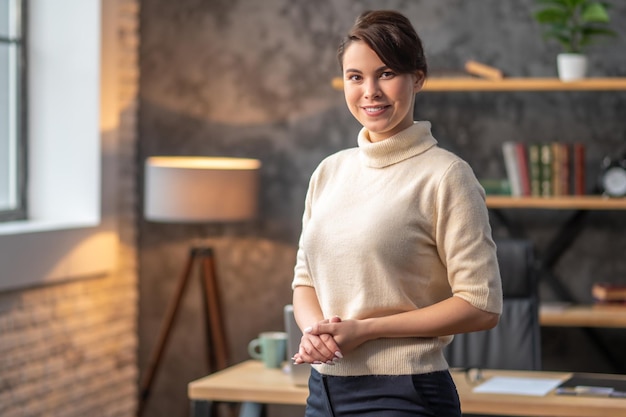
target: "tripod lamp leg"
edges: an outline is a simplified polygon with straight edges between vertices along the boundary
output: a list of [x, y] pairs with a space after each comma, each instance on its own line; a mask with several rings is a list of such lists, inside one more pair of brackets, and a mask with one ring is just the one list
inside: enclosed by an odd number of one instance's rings
[[195, 259], [193, 250], [191, 250], [182, 274], [179, 278], [174, 295], [169, 304], [161, 327], [156, 346], [152, 353], [141, 387], [138, 415], [141, 416], [146, 402], [149, 396], [154, 379], [161, 363], [163, 353], [168, 341], [174, 321], [178, 313], [182, 298], [191, 274], [192, 267]]
[[222, 317], [219, 289], [216, 274], [213, 251], [209, 248], [203, 248], [203, 254], [201, 263], [205, 302], [207, 326], [207, 336], [210, 342], [209, 363], [213, 371], [223, 369], [228, 366], [226, 337]]

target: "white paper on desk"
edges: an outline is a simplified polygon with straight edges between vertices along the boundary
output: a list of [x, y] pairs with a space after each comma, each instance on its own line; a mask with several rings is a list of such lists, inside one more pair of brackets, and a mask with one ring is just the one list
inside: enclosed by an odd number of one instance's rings
[[507, 394], [541, 396], [545, 395], [560, 384], [562, 380], [558, 379], [519, 377], [493, 377], [473, 389], [474, 393], [486, 393]]

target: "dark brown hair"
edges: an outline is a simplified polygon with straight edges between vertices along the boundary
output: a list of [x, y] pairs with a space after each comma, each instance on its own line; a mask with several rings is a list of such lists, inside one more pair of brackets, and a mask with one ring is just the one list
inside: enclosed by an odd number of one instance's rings
[[364, 41], [390, 69], [399, 73], [413, 73], [420, 70], [426, 77], [427, 73], [427, 65], [421, 40], [411, 23], [405, 16], [395, 11], [384, 10], [366, 11], [360, 15], [338, 48], [337, 56], [341, 70], [343, 70], [343, 58], [345, 50], [353, 41]]

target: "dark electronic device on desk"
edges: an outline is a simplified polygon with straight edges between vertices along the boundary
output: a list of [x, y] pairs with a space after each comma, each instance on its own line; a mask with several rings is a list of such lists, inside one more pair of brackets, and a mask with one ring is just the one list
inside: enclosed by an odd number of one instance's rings
[[557, 395], [599, 396], [603, 397], [626, 398], [626, 380], [616, 376], [614, 378], [609, 375], [596, 375], [581, 373], [575, 373], [572, 377], [565, 381], [557, 387], [555, 391]]

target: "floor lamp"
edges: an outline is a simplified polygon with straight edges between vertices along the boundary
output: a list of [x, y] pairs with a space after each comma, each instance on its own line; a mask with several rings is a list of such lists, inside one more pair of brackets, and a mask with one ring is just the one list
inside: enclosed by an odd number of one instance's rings
[[[145, 164], [144, 216], [148, 221], [174, 223], [219, 223], [244, 221], [255, 217], [257, 209], [259, 161], [255, 159], [211, 157], [163, 157], [149, 157]], [[207, 342], [207, 359], [211, 372], [225, 368], [228, 364], [228, 352], [221, 311], [218, 283], [215, 270], [214, 254], [212, 248], [204, 246], [191, 247], [185, 265], [166, 311], [155, 347], [142, 380], [138, 416], [142, 415], [155, 377], [161, 363], [163, 354], [194, 266], [199, 263], [204, 307]]]

